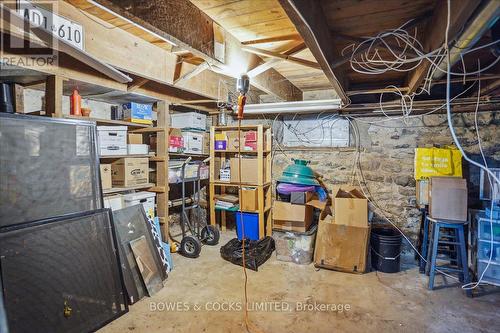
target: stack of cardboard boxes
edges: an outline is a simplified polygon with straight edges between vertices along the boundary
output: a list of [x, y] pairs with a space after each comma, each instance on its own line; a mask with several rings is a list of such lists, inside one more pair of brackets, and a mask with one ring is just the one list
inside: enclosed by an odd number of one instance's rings
[[[277, 257], [298, 263], [308, 263], [304, 258], [304, 249], [311, 247], [311, 261], [314, 248], [314, 263], [316, 267], [328, 268], [345, 272], [362, 273], [367, 270], [367, 260], [370, 232], [370, 226], [368, 222], [368, 201], [359, 188], [351, 186], [342, 186], [333, 189], [333, 197], [321, 202], [313, 193], [298, 192], [290, 196], [290, 202], [275, 201], [273, 212], [273, 227], [275, 231], [274, 237], [277, 241]], [[319, 212], [316, 238], [310, 236], [310, 231], [315, 230], [314, 221], [314, 208]], [[280, 233], [284, 231], [288, 232], [284, 238]], [[291, 240], [294, 245], [290, 248]], [[282, 239], [286, 241], [281, 244]]]
[[187, 112], [185, 113], [181, 113], [171, 114], [171, 128], [169, 134], [169, 152], [177, 153], [196, 154], [209, 154], [209, 144], [210, 140], [209, 135], [206, 131], [207, 125], [207, 119], [206, 115], [194, 112]]
[[333, 191], [333, 206], [327, 205], [320, 215], [314, 258], [314, 262], [315, 266], [347, 272], [358, 273], [364, 273], [367, 269], [367, 260], [370, 232], [370, 226], [368, 222], [368, 201], [359, 188], [351, 186], [336, 187]]

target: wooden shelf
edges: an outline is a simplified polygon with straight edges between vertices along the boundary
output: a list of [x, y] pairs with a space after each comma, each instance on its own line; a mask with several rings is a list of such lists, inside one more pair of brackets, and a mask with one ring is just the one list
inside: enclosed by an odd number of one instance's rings
[[128, 131], [131, 133], [135, 133], [140, 134], [145, 133], [149, 133], [164, 132], [164, 128], [158, 127], [147, 127], [143, 128], [140, 128]]
[[[259, 153], [256, 149], [255, 151], [241, 150], [241, 152], [237, 150], [214, 150], [214, 153], [224, 153], [239, 154], [237, 153], [246, 154], [257, 154]], [[263, 150], [264, 155], [265, 154], [268, 154], [272, 152], [268, 150]]]
[[[235, 183], [218, 181], [211, 181], [210, 184], [212, 184], [216, 186], [225, 186], [236, 187], [240, 185], [239, 183]], [[243, 186], [250, 187], [257, 187], [261, 186], [266, 187], [271, 185], [270, 181], [260, 185], [252, 183], [243, 183], [242, 181], [241, 185]]]
[[133, 158], [149, 158], [151, 159], [156, 157], [153, 155], [132, 154], [130, 155], [107, 155], [99, 156], [100, 159], [116, 159], [132, 157]]
[[202, 158], [206, 158], [210, 156], [207, 154], [197, 154], [181, 153], [177, 153], [169, 152], [169, 156], [178, 157], [189, 157]]
[[[269, 129], [270, 127], [271, 126], [263, 125], [241, 125], [240, 128], [242, 130], [248, 130], [255, 129], [255, 130], [260, 126], [262, 126], [264, 130], [265, 129]], [[238, 126], [236, 125], [232, 126], [215, 126], [215, 131], [227, 130], [231, 130], [238, 129]]]
[[121, 120], [117, 120], [105, 119], [88, 117], [69, 115], [65, 115], [64, 118], [71, 119], [76, 119], [96, 122], [99, 125], [118, 125], [131, 127], [142, 128], [149, 128], [153, 127], [151, 125], [135, 123]]
[[[272, 161], [272, 131], [269, 126], [261, 125], [244, 125], [240, 126], [211, 126], [210, 133], [211, 140], [215, 139], [217, 132], [240, 129], [244, 131], [252, 130], [256, 132], [257, 150], [246, 150], [241, 145], [235, 149], [233, 145], [227, 150], [215, 150], [213, 144], [210, 145], [210, 157], [215, 161], [229, 157], [233, 157], [237, 154], [244, 155], [252, 155], [252, 159], [256, 160], [257, 178], [261, 183], [246, 183], [226, 182], [218, 180], [219, 170], [216, 170], [215, 163], [210, 163], [210, 216], [210, 225], [217, 225], [216, 212], [218, 210], [220, 217], [221, 228], [224, 232], [226, 228], [226, 215], [227, 211], [219, 211], [215, 206], [214, 196], [226, 194], [229, 187], [239, 187], [239, 186], [256, 188], [256, 198], [258, 202], [258, 209], [252, 213], [258, 214], [259, 232], [259, 238], [272, 235], [271, 196], [271, 187], [272, 181], [271, 177]], [[224, 155], [229, 153], [229, 156]]]
[[153, 187], [156, 185], [153, 183], [146, 183], [148, 184], [144, 184], [128, 187], [114, 187], [110, 189], [103, 190], [103, 194], [110, 194], [128, 191], [131, 190], [148, 189]]

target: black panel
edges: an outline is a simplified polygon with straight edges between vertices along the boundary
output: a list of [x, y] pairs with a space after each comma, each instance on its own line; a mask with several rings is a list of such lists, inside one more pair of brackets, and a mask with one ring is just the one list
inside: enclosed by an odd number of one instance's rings
[[10, 332], [86, 332], [95, 330], [124, 313], [128, 310], [116, 248], [116, 240], [109, 210], [102, 210], [79, 214], [2, 229], [0, 233], [0, 265], [1, 277], [4, 289], [4, 299]]
[[52, 119], [48, 117], [0, 114], [0, 226], [6, 226], [58, 216], [103, 208], [102, 204], [96, 145], [96, 127], [94, 123], [85, 121]]

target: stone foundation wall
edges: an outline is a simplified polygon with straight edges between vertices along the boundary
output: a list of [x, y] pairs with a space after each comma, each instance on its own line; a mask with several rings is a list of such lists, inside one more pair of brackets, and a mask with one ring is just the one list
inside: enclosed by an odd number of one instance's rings
[[[358, 184], [358, 178], [367, 190], [370, 198], [383, 209], [385, 214], [411, 237], [416, 237], [421, 217], [416, 205], [416, 183], [414, 179], [414, 148], [419, 147], [447, 146], [453, 143], [445, 115], [429, 115], [409, 119], [406, 123], [401, 120], [389, 120], [383, 117], [377, 118], [371, 117], [359, 118], [355, 122], [359, 130], [361, 150], [360, 157], [360, 165], [364, 179], [358, 175], [353, 184]], [[355, 149], [310, 150], [298, 151], [289, 150], [285, 147], [283, 153], [276, 148], [273, 159], [273, 180], [278, 179], [285, 167], [290, 164], [292, 158], [310, 160], [312, 169], [323, 176], [323, 180], [330, 191], [333, 185], [353, 182], [353, 167], [356, 156]], [[478, 113], [478, 126], [484, 152], [490, 167], [500, 167], [500, 111]], [[473, 113], [454, 115], [453, 121], [456, 132], [466, 152], [476, 161], [481, 161], [475, 127]], [[479, 185], [479, 169], [464, 161], [464, 177], [468, 179], [470, 207], [477, 207], [481, 204], [478, 199]], [[376, 212], [374, 222], [384, 222], [383, 217]], [[263, 120], [246, 120], [247, 123], [267, 123]]]

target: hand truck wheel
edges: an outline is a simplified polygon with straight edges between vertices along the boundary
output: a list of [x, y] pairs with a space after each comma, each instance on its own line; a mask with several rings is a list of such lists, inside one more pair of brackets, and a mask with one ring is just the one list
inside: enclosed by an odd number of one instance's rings
[[183, 256], [190, 258], [194, 258], [198, 257], [201, 251], [201, 243], [198, 238], [189, 235], [182, 238], [179, 251]]
[[220, 233], [217, 227], [212, 225], [206, 225], [201, 231], [201, 239], [203, 243], [213, 246], [218, 244], [220, 237]]

